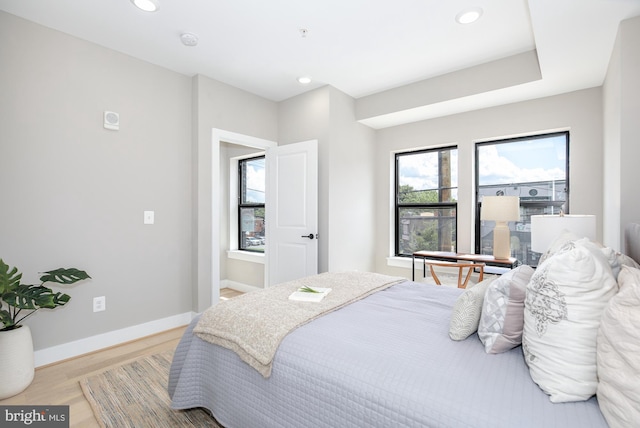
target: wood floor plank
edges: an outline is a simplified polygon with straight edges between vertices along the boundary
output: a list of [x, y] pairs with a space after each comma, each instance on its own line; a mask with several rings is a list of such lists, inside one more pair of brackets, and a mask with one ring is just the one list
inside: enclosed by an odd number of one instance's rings
[[186, 327], [184, 326], [104, 350], [81, 356], [44, 367], [37, 368], [33, 383], [23, 392], [13, 397], [0, 401], [0, 405], [70, 405], [70, 427], [99, 427], [98, 423], [89, 404], [86, 400], [78, 381], [85, 377], [125, 364], [138, 358], [168, 350], [174, 350]]
[[[76, 428], [94, 428], [99, 426], [91, 407], [85, 398], [79, 383], [82, 378], [125, 364], [139, 358], [169, 350], [175, 350], [187, 326], [183, 326], [143, 338], [49, 365], [37, 368], [33, 382], [25, 391], [13, 397], [0, 401], [0, 405], [70, 405], [70, 426]], [[221, 300], [232, 298], [244, 293], [229, 289], [221, 289]]]

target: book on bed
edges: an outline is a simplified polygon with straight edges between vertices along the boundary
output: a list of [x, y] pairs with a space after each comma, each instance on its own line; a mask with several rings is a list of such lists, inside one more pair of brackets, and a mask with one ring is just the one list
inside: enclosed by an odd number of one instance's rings
[[319, 302], [332, 290], [331, 288], [317, 287], [312, 288], [308, 287], [301, 287], [289, 295], [289, 300], [301, 301], [306, 302]]

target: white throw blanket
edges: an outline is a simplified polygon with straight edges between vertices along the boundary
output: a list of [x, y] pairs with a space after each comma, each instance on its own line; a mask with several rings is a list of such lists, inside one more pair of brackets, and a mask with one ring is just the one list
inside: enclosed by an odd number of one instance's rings
[[[245, 294], [217, 304], [206, 310], [195, 328], [194, 333], [203, 340], [225, 347], [237, 353], [241, 359], [260, 372], [265, 378], [270, 376], [274, 356], [280, 343], [287, 334], [302, 325], [312, 320], [367, 296], [401, 282], [406, 279], [373, 273], [359, 272], [346, 272], [342, 273], [325, 273], [280, 284], [266, 289]], [[333, 290], [319, 302], [305, 302], [289, 300], [289, 294], [305, 286], [313, 288], [318, 287], [326, 287]]]

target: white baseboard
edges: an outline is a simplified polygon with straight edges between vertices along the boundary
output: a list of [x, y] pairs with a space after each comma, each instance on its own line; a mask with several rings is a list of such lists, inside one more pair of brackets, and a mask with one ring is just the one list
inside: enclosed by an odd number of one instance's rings
[[197, 315], [193, 312], [188, 312], [161, 319], [109, 332], [86, 338], [40, 350], [34, 352], [35, 366], [39, 367], [116, 345], [171, 329], [186, 325]]
[[244, 292], [249, 292], [263, 289], [261, 287], [257, 287], [234, 281], [228, 280], [221, 280], [220, 284], [220, 288], [229, 288], [237, 291]]

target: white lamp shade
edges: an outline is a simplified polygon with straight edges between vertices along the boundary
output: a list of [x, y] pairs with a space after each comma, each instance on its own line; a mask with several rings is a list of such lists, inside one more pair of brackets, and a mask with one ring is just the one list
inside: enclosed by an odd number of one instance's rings
[[481, 220], [505, 221], [514, 221], [519, 220], [520, 216], [519, 203], [519, 196], [483, 196], [481, 211]]
[[562, 232], [566, 230], [580, 237], [586, 237], [592, 240], [596, 240], [596, 219], [594, 215], [533, 215], [531, 218], [531, 250], [535, 252], [542, 253], [546, 251], [554, 240], [561, 235]]

